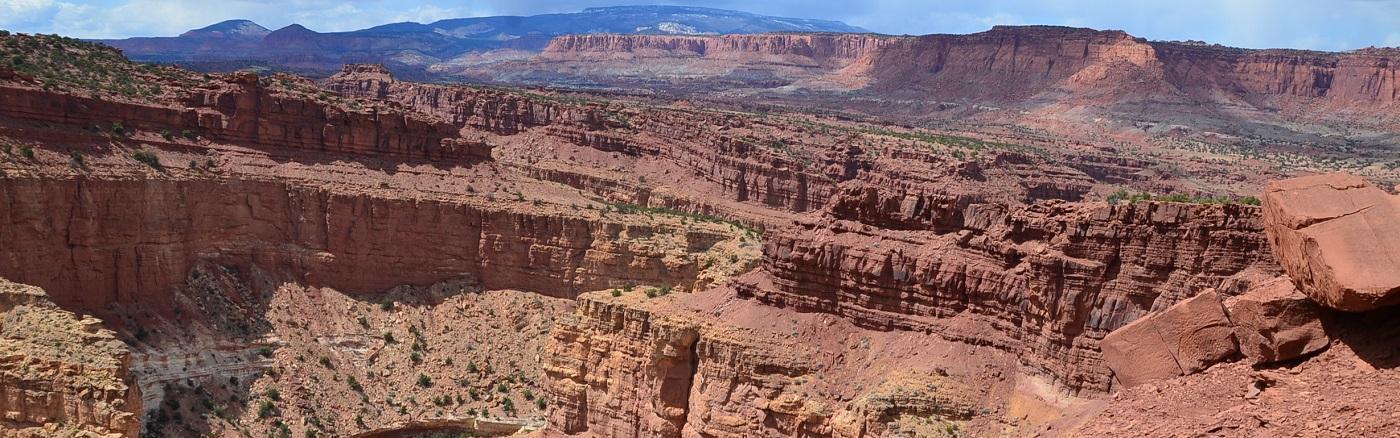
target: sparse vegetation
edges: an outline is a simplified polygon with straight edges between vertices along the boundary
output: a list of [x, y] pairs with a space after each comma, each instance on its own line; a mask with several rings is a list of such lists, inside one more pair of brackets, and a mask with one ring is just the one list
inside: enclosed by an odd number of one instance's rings
[[1225, 196], [1173, 194], [1157, 196], [1146, 192], [1131, 193], [1124, 189], [1119, 189], [1105, 198], [1109, 204], [1118, 204], [1124, 202], [1131, 204], [1147, 201], [1165, 202], [1188, 203], [1209, 205], [1216, 204], [1240, 204], [1257, 206], [1261, 204], [1260, 200], [1252, 195], [1240, 198]]
[[146, 151], [137, 151], [132, 155], [135, 160], [155, 169], [161, 169], [162, 166], [158, 157], [154, 153]]
[[189, 87], [197, 85], [198, 81], [194, 74], [176, 67], [141, 64], [127, 60], [118, 50], [105, 45], [55, 35], [7, 33], [0, 35], [0, 63], [8, 64], [17, 72], [34, 77], [45, 89], [61, 91], [84, 91], [95, 94], [109, 95], [141, 100], [150, 100], [164, 93], [162, 83], [172, 82]]

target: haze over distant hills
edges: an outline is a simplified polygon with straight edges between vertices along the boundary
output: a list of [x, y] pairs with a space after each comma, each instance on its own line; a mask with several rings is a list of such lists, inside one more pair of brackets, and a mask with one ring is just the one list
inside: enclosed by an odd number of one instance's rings
[[670, 6], [622, 6], [585, 9], [581, 12], [527, 16], [500, 16], [448, 19], [426, 24], [409, 22], [393, 23], [355, 31], [323, 33], [295, 24], [273, 31], [249, 20], [230, 20], [187, 32], [175, 37], [145, 37], [100, 41], [123, 50], [125, 54], [135, 60], [184, 63], [198, 67], [202, 63], [226, 63], [232, 61], [259, 61], [283, 67], [307, 69], [335, 69], [344, 62], [377, 62], [407, 66], [435, 64], [468, 54], [504, 49], [534, 52], [542, 49], [557, 35], [598, 33], [665, 35], [706, 35], [778, 32], [868, 32], [861, 28], [834, 21], [776, 17], [712, 8]]

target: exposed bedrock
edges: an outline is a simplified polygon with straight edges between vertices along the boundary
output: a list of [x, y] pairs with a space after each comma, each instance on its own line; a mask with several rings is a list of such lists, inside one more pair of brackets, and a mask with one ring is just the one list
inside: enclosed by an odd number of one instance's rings
[[[1103, 391], [1110, 387], [1110, 373], [1101, 360], [1099, 341], [1105, 334], [1151, 311], [1163, 309], [1202, 290], [1214, 287], [1231, 296], [1244, 290], [1257, 273], [1279, 271], [1266, 252], [1258, 208], [1235, 205], [1198, 205], [1150, 202], [1112, 206], [1047, 202], [1008, 212], [990, 205], [969, 204], [956, 211], [938, 210], [937, 205], [958, 206], [958, 202], [934, 203], [934, 212], [909, 216], [909, 220], [930, 224], [926, 230], [884, 230], [856, 221], [830, 217], [810, 218], [767, 238], [762, 269], [740, 280], [738, 293], [770, 304], [843, 315], [866, 327], [933, 332], [946, 338], [1018, 352], [1024, 365], [1053, 377], [1069, 389]], [[960, 232], [938, 232], [945, 224], [959, 224]], [[877, 223], [889, 221], [888, 215], [876, 215]]]
[[[553, 403], [547, 435], [681, 437], [858, 437], [903, 436], [892, 422], [907, 415], [940, 425], [976, 416], [978, 392], [951, 378], [919, 368], [932, 366], [922, 361], [887, 376], [872, 370], [868, 362], [894, 349], [912, 356], [907, 345], [873, 341], [861, 330], [834, 337], [854, 341], [852, 345], [814, 345], [803, 339], [742, 327], [747, 322], [708, 318], [706, 312], [690, 313], [634, 294], [615, 297], [594, 293], [581, 295], [576, 313], [555, 326], [546, 366], [547, 389]], [[794, 330], [797, 316], [779, 311], [769, 317], [793, 318]], [[828, 324], [813, 330], [839, 331]], [[744, 303], [731, 303], [720, 308], [744, 307]], [[711, 290], [703, 294], [727, 294], [732, 292]], [[859, 376], [847, 382], [837, 375]]]
[[[46, 288], [64, 307], [95, 312], [115, 302], [159, 305], [168, 301], [170, 290], [184, 280], [194, 264], [202, 260], [236, 266], [254, 264], [298, 283], [331, 287], [353, 293], [371, 293], [405, 284], [423, 285], [454, 278], [473, 278], [489, 289], [515, 288], [568, 297], [581, 291], [615, 286], [628, 282], [689, 287], [700, 268], [687, 251], [701, 251], [728, 237], [718, 231], [669, 225], [628, 224], [547, 212], [485, 207], [451, 201], [389, 198], [256, 181], [29, 179], [10, 178], [0, 182], [0, 238], [13, 248], [0, 259], [0, 275]], [[675, 242], [662, 242], [656, 235], [675, 236]]]
[[477, 160], [490, 158], [489, 148], [458, 138], [460, 126], [405, 112], [371, 109], [354, 110], [324, 103], [306, 97], [277, 93], [258, 85], [256, 75], [246, 79], [239, 76], [215, 89], [196, 89], [189, 94], [182, 106], [168, 106], [99, 99], [18, 87], [4, 87], [0, 95], [0, 116], [105, 129], [118, 124], [124, 128], [166, 132], [172, 136], [200, 135], [223, 142], [231, 142], [268, 150], [323, 152], [438, 160]]
[[140, 392], [130, 376], [131, 358], [129, 348], [95, 318], [77, 315], [55, 306], [41, 289], [0, 279], [0, 416], [0, 436], [90, 436], [138, 436], [142, 406]]

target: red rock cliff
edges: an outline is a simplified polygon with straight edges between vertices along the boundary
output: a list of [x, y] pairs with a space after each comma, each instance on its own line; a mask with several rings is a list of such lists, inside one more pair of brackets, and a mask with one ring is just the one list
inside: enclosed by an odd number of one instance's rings
[[[46, 288], [60, 305], [95, 312], [112, 303], [164, 304], [172, 288], [182, 283], [193, 265], [202, 259], [235, 266], [255, 265], [293, 280], [360, 293], [377, 292], [404, 284], [429, 284], [451, 278], [472, 277], [491, 289], [516, 288], [569, 297], [581, 291], [617, 286], [624, 282], [683, 285], [700, 269], [695, 260], [666, 258], [663, 250], [629, 237], [643, 238], [664, 230], [544, 212], [526, 212], [441, 200], [415, 200], [345, 193], [259, 181], [69, 180], [9, 178], [0, 181], [0, 203], [9, 206], [0, 213], [0, 239], [23, 251], [9, 251], [0, 262], [0, 275]], [[700, 230], [673, 230], [698, 245], [711, 244], [721, 238]]]
[[690, 57], [787, 63], [812, 66], [839, 67], [869, 55], [898, 38], [865, 34], [766, 34], [703, 36], [624, 35], [591, 34], [587, 35], [570, 35], [553, 38], [541, 56], [547, 59], [567, 59], [596, 58], [614, 59], [658, 57]]

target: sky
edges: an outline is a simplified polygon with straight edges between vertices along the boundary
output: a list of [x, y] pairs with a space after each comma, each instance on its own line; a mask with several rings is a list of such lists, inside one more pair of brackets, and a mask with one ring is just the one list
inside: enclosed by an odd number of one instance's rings
[[1001, 24], [1043, 24], [1126, 30], [1130, 34], [1155, 40], [1198, 40], [1246, 48], [1299, 48], [1325, 50], [1345, 50], [1373, 46], [1400, 46], [1400, 0], [871, 0], [653, 0], [649, 1], [603, 0], [90, 0], [0, 0], [0, 29], [33, 33], [53, 33], [82, 38], [122, 38], [136, 36], [170, 36], [228, 19], [245, 17], [274, 30], [295, 22], [317, 31], [348, 31], [399, 21], [431, 22], [440, 19], [495, 15], [524, 15], [577, 11], [586, 7], [637, 4], [669, 4], [715, 7], [777, 16], [837, 20], [885, 34], [973, 33]]

